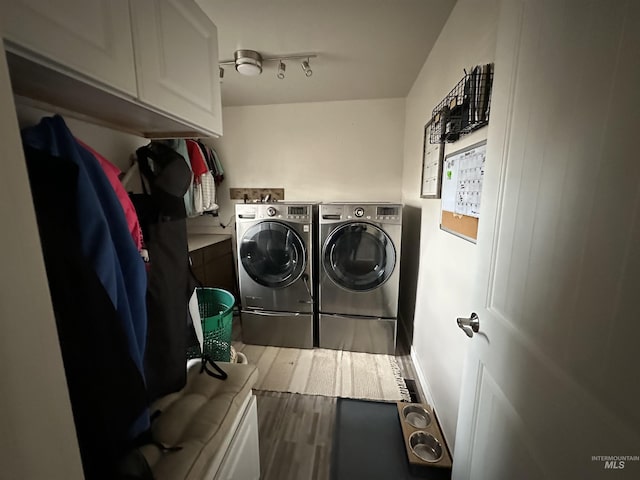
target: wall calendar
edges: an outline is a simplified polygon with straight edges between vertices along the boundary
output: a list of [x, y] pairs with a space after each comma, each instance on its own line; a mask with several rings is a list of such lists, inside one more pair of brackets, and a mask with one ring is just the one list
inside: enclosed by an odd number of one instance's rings
[[486, 154], [486, 140], [451, 154], [445, 157], [442, 170], [441, 205], [441, 229], [475, 243], [477, 236]]

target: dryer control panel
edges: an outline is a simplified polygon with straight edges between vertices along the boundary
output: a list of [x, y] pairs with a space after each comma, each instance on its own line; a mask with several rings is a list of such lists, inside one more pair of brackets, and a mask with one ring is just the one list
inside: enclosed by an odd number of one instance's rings
[[320, 204], [320, 219], [321, 223], [330, 223], [334, 221], [360, 220], [388, 224], [401, 224], [402, 218], [402, 204], [374, 204], [364, 203], [360, 204], [352, 203], [344, 204]]

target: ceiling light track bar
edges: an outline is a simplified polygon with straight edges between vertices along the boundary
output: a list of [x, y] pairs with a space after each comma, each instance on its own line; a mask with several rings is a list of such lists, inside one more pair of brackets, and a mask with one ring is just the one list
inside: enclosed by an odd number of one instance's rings
[[[319, 56], [313, 52], [309, 54], [295, 54], [279, 56], [261, 57], [261, 62], [268, 62], [272, 61], [274, 62], [290, 60], [308, 59], [312, 58], [316, 58]], [[220, 61], [218, 65], [235, 65], [237, 60], [226, 60], [224, 61]]]

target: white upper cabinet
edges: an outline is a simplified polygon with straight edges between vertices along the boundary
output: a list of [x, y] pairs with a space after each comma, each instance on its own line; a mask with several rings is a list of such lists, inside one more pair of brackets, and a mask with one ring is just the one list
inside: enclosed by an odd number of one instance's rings
[[19, 101], [35, 102], [37, 106], [151, 138], [169, 137], [217, 136], [222, 134], [220, 86], [218, 64], [217, 28], [193, 0], [0, 0], [2, 7], [0, 18], [4, 31], [13, 90]]
[[192, 0], [131, 0], [131, 12], [139, 97], [141, 101], [176, 115], [215, 134], [222, 135], [221, 106], [218, 60], [217, 29], [213, 23]]
[[67, 68], [131, 96], [136, 96], [136, 78], [128, 0], [75, 0], [53, 1], [31, 0], [13, 0], [2, 3], [2, 20], [5, 38], [17, 47], [27, 49], [30, 53], [45, 57], [62, 67]]

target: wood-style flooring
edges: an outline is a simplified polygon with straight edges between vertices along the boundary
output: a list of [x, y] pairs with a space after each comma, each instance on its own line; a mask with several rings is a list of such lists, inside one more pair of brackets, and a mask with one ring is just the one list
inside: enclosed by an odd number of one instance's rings
[[[330, 480], [331, 457], [337, 398], [330, 397], [255, 390], [257, 401], [260, 452], [261, 480]], [[415, 380], [417, 393], [420, 401], [425, 398], [421, 390], [407, 347], [399, 344], [395, 355], [404, 378]], [[234, 317], [233, 337], [236, 341], [241, 338], [240, 322]]]
[[330, 479], [331, 449], [335, 419], [337, 398], [276, 392], [256, 391], [258, 414], [261, 475], [261, 480], [294, 480], [321, 479], [326, 480]]

